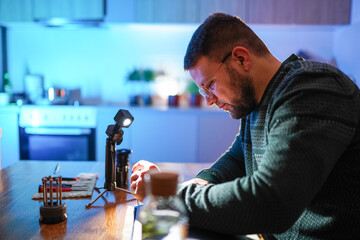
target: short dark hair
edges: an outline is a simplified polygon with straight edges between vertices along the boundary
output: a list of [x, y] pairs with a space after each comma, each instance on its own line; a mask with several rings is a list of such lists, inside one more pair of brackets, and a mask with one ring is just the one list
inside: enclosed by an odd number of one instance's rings
[[235, 46], [242, 46], [246, 48], [254, 54], [261, 56], [270, 53], [264, 42], [257, 36], [249, 26], [238, 17], [222, 13], [213, 13], [200, 25], [194, 33], [189, 43], [186, 54], [184, 58], [184, 69], [187, 70], [195, 66], [198, 60], [201, 56], [205, 56], [215, 60], [220, 61], [229, 51], [230, 53]]

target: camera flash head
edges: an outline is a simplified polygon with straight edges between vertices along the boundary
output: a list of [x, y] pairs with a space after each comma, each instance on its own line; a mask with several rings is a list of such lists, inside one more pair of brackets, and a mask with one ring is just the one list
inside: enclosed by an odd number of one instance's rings
[[132, 123], [134, 119], [134, 118], [130, 113], [129, 111], [122, 109], [120, 109], [114, 118], [115, 121], [119, 127], [123, 127], [128, 128]]

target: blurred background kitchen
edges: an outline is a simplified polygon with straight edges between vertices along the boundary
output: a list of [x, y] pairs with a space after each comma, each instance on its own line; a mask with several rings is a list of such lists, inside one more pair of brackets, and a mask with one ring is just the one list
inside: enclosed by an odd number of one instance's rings
[[355, 83], [360, 84], [360, 64], [356, 55], [360, 52], [360, 0], [170, 0], [4, 0], [0, 0], [0, 77], [0, 91], [1, 167], [5, 168], [16, 161], [32, 159], [43, 160], [87, 160], [104, 161], [105, 145], [105, 128], [113, 122], [113, 118], [119, 108], [128, 109], [136, 119], [129, 129], [125, 129], [124, 142], [118, 147], [132, 149], [131, 162], [143, 159], [161, 162], [213, 162], [231, 144], [238, 130], [239, 121], [230, 119], [227, 114], [213, 107], [207, 108], [197, 93], [197, 87], [192, 84], [189, 74], [183, 71], [183, 58], [190, 38], [200, 23], [212, 12], [221, 11], [243, 18], [265, 42], [274, 55], [282, 62], [291, 54], [295, 53], [307, 59], [326, 62], [335, 65], [352, 78]]

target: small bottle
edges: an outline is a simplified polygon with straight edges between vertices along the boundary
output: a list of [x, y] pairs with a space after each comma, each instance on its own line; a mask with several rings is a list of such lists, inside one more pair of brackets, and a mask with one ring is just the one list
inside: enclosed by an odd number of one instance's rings
[[181, 199], [176, 196], [177, 185], [178, 181], [178, 174], [171, 172], [155, 172], [157, 173], [152, 173], [146, 176], [147, 186], [148, 188], [149, 184], [150, 179], [150, 193], [144, 200], [144, 204], [141, 209], [139, 215], [139, 219], [142, 224], [142, 239], [170, 239], [168, 240], [186, 239], [188, 220], [185, 207]]
[[116, 163], [116, 183], [117, 187], [122, 187], [120, 188], [128, 187], [128, 181], [129, 161], [129, 156], [132, 151], [133, 150], [125, 149], [121, 149], [116, 151], [117, 162]]

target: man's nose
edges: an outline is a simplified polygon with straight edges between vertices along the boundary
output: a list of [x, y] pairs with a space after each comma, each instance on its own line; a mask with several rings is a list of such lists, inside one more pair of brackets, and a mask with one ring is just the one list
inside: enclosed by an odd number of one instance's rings
[[210, 106], [216, 103], [216, 96], [214, 95], [211, 97], [205, 97], [206, 103], [209, 107]]

